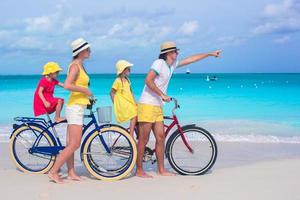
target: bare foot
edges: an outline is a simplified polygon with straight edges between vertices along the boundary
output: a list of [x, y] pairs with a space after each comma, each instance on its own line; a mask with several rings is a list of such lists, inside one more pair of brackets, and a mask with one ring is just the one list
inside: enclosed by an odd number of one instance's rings
[[58, 123], [63, 121], [67, 118], [65, 118], [57, 117], [59, 118], [55, 118], [55, 122], [56, 122]]
[[49, 172], [48, 175], [49, 179], [53, 181], [58, 184], [63, 184], [64, 182], [63, 181], [57, 173], [55, 173]]
[[158, 170], [157, 175], [162, 176], [176, 176], [176, 174], [175, 173], [164, 170], [164, 171], [159, 172]]
[[68, 180], [77, 181], [81, 181], [84, 179], [76, 174], [69, 174], [67, 178]]
[[148, 174], [143, 171], [137, 171], [136, 174], [137, 177], [144, 178], [152, 178], [154, 177]]

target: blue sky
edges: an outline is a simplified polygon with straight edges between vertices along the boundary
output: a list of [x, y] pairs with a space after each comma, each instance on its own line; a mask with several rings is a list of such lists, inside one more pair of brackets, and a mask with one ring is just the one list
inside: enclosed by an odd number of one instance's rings
[[43, 65], [49, 61], [57, 61], [62, 67], [65, 72], [71, 59], [70, 42], [78, 37], [83, 37], [92, 44], [92, 57], [85, 64], [89, 72], [96, 73], [115, 73], [114, 63], [119, 59], [127, 59], [135, 64], [133, 73], [142, 73], [147, 72], [154, 59], [156, 59], [159, 52], [160, 43], [167, 40], [175, 40], [180, 48], [180, 58], [197, 53], [223, 49], [224, 53], [220, 59], [210, 58], [189, 67], [192, 72], [300, 72], [300, 0], [256, 0], [250, 1], [228, 0], [224, 1], [210, 0], [187, 0], [183, 1], [175, 0], [138, 0], [132, 1], [126, 0], [106, 1], [92, 0], [86, 1], [72, 0], [26, 0], [22, 1], [12, 0], [8, 1], [0, 0], [1, 9], [0, 16], [0, 74], [36, 74], [41, 73]]

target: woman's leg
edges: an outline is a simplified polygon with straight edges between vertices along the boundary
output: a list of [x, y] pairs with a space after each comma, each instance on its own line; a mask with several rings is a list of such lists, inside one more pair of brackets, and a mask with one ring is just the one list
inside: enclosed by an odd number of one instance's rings
[[164, 165], [164, 161], [165, 143], [165, 138], [164, 123], [162, 122], [155, 122], [153, 125], [153, 130], [156, 140], [155, 147], [155, 151], [157, 160], [158, 170], [157, 168], [157, 173], [158, 175], [167, 176], [171, 176], [176, 174], [172, 173], [171, 173], [166, 170]]
[[[73, 155], [74, 155], [74, 152], [80, 147], [82, 135], [82, 126], [80, 125], [75, 125], [71, 124], [73, 125], [68, 125], [69, 143], [65, 148], [65, 149], [61, 151], [61, 152], [57, 157], [53, 167], [52, 168], [49, 173], [49, 177], [54, 181], [57, 183], [63, 183], [62, 179], [59, 177], [58, 172], [62, 165]], [[74, 163], [74, 158], [73, 161]]]
[[[82, 178], [76, 174], [74, 164], [74, 152], [69, 158], [66, 163], [67, 163], [68, 179], [78, 181], [82, 180]], [[70, 142], [70, 133], [68, 130], [67, 137], [67, 146]]]
[[144, 178], [152, 178], [152, 176], [146, 173], [143, 169], [143, 163], [142, 165], [144, 153], [145, 147], [148, 142], [150, 133], [151, 131], [152, 123], [144, 122], [139, 122], [139, 137], [137, 147], [137, 167], [136, 176], [138, 176]]
[[55, 121], [58, 122], [65, 120], [63, 119], [65, 118], [61, 118], [61, 111], [64, 103], [63, 99], [58, 99], [58, 102], [56, 106], [55, 117]]

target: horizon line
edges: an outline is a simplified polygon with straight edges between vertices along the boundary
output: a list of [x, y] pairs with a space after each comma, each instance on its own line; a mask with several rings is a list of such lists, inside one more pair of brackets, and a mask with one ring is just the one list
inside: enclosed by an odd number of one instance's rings
[[[190, 74], [183, 72], [179, 72], [181, 73], [173, 73], [173, 75], [180, 74], [192, 75], [197, 74], [300, 74], [300, 72], [207, 72], [197, 73], [199, 72], [193, 73], [188, 73]], [[0, 74], [0, 76], [34, 76], [41, 75], [42, 77], [42, 74], [41, 74], [35, 73], [37, 74]], [[115, 73], [87, 73], [90, 75], [115, 75]], [[143, 75], [147, 74], [147, 72], [145, 73], [131, 73], [131, 75]], [[59, 75], [67, 75], [66, 73], [62, 73]]]

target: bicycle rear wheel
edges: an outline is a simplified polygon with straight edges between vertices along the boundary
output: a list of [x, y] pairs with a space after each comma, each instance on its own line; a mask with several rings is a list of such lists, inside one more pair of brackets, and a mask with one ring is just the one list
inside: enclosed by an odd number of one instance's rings
[[50, 170], [53, 165], [55, 160], [55, 156], [47, 155], [40, 153], [34, 153], [30, 151], [36, 141], [36, 147], [46, 147], [55, 146], [50, 136], [39, 127], [38, 126], [30, 125], [30, 129], [28, 126], [24, 125], [15, 130], [10, 140], [9, 146], [11, 157], [17, 168], [24, 172], [29, 173], [46, 173]]
[[185, 175], [200, 175], [206, 173], [214, 164], [216, 160], [217, 156], [217, 146], [215, 141], [211, 134], [207, 131], [199, 127], [192, 126], [183, 127], [183, 134], [187, 142], [192, 149], [192, 153], [184, 143], [181, 135], [178, 130], [171, 135], [167, 142], [166, 147], [166, 156], [172, 168], [180, 174]]
[[[83, 147], [82, 156], [83, 162], [89, 173], [98, 179], [112, 181], [121, 179], [127, 176], [132, 170], [135, 164], [137, 154], [136, 145], [132, 137], [128, 133], [128, 132], [118, 127], [111, 126], [111, 127], [101, 129], [101, 133], [96, 131], [90, 135]], [[103, 144], [104, 141], [111, 153], [108, 153]]]

